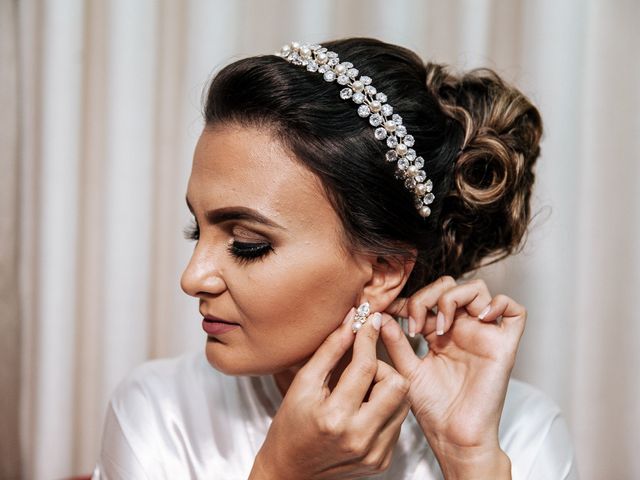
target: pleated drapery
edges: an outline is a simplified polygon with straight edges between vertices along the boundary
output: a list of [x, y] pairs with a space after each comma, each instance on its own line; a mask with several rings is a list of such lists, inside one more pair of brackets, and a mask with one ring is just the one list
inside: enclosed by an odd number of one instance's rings
[[355, 35], [370, 36], [412, 48], [426, 60], [449, 63], [459, 70], [486, 65], [520, 87], [540, 109], [546, 126], [533, 201], [535, 216], [524, 252], [481, 273], [495, 293], [508, 293], [528, 308], [529, 316], [514, 375], [543, 389], [562, 406], [574, 437], [581, 476], [586, 479], [640, 479], [640, 457], [634, 452], [640, 441], [640, 317], [634, 302], [640, 290], [640, 56], [640, 3], [634, 0], [500, 1], [340, 1], [109, 0], [25, 0], [0, 3], [1, 88], [0, 265], [2, 419], [0, 476], [46, 479], [90, 472], [96, 460], [107, 399], [120, 378], [142, 361], [203, 347], [196, 301], [180, 291], [179, 279], [193, 246], [181, 237], [189, 216], [184, 200], [193, 150], [201, 128], [201, 91], [213, 71], [242, 56], [271, 53], [290, 40], [317, 41]]

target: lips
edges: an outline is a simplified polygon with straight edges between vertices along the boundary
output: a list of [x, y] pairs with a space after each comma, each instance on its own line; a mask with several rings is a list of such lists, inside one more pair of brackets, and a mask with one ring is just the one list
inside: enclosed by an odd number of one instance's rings
[[219, 335], [234, 329], [240, 326], [238, 323], [232, 322], [227, 321], [214, 316], [208, 315], [203, 316], [202, 327], [205, 332], [209, 335]]
[[229, 321], [222, 318], [211, 315], [205, 314], [204, 313], [203, 318], [204, 319], [211, 322], [216, 322], [229, 324], [238, 325], [238, 323]]

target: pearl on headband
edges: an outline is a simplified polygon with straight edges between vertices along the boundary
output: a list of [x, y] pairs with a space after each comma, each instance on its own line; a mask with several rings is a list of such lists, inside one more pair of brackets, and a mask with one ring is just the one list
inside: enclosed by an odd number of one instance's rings
[[412, 148], [415, 141], [402, 123], [402, 117], [393, 111], [393, 107], [387, 103], [387, 96], [372, 85], [372, 79], [366, 75], [359, 76], [359, 71], [349, 62], [341, 62], [337, 54], [318, 44], [292, 42], [283, 46], [275, 55], [280, 56], [292, 64], [305, 66], [308, 71], [321, 73], [326, 81], [335, 82], [346, 87], [340, 91], [340, 97], [344, 100], [350, 99], [359, 106], [357, 112], [360, 117], [369, 119], [369, 123], [375, 128], [374, 136], [377, 140], [384, 141], [389, 148], [385, 156], [387, 162], [396, 162], [395, 179], [404, 179], [404, 186], [414, 194], [416, 208], [422, 217], [428, 217], [431, 212], [429, 205], [435, 200], [432, 181], [426, 178], [426, 173], [423, 169], [424, 159], [420, 156], [416, 156], [416, 151]]

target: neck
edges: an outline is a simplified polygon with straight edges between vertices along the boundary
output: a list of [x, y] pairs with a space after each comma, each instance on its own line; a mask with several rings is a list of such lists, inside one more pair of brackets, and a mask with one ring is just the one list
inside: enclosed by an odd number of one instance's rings
[[[285, 396], [298, 371], [306, 364], [306, 359], [304, 362], [282, 371], [273, 374], [276, 383], [283, 397]], [[351, 360], [352, 354], [352, 349], [350, 348], [341, 358], [336, 365], [336, 367], [330, 372], [329, 387], [332, 390], [337, 383], [341, 375]]]

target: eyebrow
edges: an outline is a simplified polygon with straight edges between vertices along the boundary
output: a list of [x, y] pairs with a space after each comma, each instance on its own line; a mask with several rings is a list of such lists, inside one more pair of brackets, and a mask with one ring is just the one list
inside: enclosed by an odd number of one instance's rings
[[[205, 217], [210, 224], [216, 224], [231, 220], [244, 220], [251, 221], [275, 228], [286, 230], [286, 228], [272, 220], [255, 210], [248, 207], [240, 206], [230, 206], [211, 210], [205, 212]], [[195, 216], [193, 208], [189, 201], [188, 197], [184, 197], [190, 212]]]

